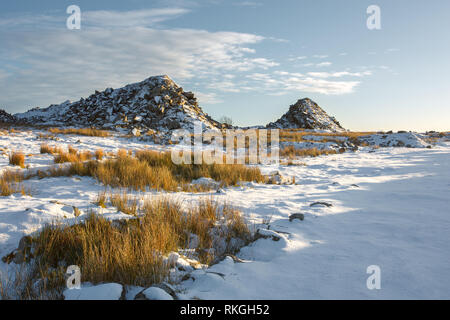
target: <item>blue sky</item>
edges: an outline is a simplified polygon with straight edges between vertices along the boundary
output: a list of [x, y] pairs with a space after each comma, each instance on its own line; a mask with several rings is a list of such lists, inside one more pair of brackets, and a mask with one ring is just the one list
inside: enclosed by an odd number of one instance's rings
[[[185, 89], [196, 92], [204, 110], [214, 117], [230, 116], [237, 125], [265, 124], [278, 118], [298, 99], [308, 97], [314, 100], [330, 114], [336, 116], [343, 126], [352, 130], [450, 130], [450, 35], [450, 2], [446, 0], [424, 1], [386, 0], [329, 0], [237, 1], [233, 0], [115, 1], [28, 1], [0, 2], [0, 107], [12, 113], [21, 112], [36, 106], [45, 107], [68, 99], [74, 101], [108, 87], [116, 88], [154, 75], [167, 74]], [[73, 3], [81, 8], [81, 30], [66, 29], [66, 8]], [[379, 5], [381, 12], [381, 30], [369, 30], [366, 25], [368, 5]]]

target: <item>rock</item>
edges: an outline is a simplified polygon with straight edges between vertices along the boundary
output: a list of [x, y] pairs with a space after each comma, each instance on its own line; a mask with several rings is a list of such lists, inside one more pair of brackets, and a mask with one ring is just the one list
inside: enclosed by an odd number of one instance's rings
[[234, 262], [235, 263], [244, 263], [245, 261], [237, 257], [236, 256], [231, 254], [227, 254], [226, 257], [230, 257]]
[[140, 136], [140, 132], [137, 128], [133, 128], [132, 131], [133, 136]]
[[15, 122], [23, 124], [61, 126], [92, 127], [110, 129], [126, 129], [136, 136], [137, 130], [142, 131], [154, 130], [156, 134], [162, 133], [162, 139], [159, 143], [167, 143], [173, 130], [180, 129], [192, 130], [194, 121], [202, 122], [204, 129], [220, 129], [222, 124], [212, 119], [199, 107], [193, 92], [185, 92], [167, 76], [156, 76], [114, 90], [110, 88], [102, 92], [97, 91], [87, 98], [74, 102], [67, 101], [59, 105], [52, 105], [46, 108], [35, 108], [23, 113], [12, 116], [5, 112], [0, 112], [0, 121]]
[[195, 98], [194, 93], [190, 92], [185, 92], [183, 93], [185, 97], [189, 100], [191, 100]]
[[17, 121], [16, 117], [10, 114], [4, 110], [2, 109], [0, 109], [0, 123], [8, 124], [11, 123], [15, 123], [13, 122]]
[[316, 206], [320, 206], [318, 205], [322, 206], [331, 207], [332, 205], [332, 204], [327, 202], [319, 201], [320, 202], [315, 202], [311, 204], [310, 203], [310, 207]]
[[33, 257], [32, 250], [32, 237], [30, 236], [25, 236], [20, 239], [19, 243], [18, 248], [14, 250], [10, 253], [3, 257], [2, 258], [3, 262], [8, 264], [12, 262], [16, 264], [21, 264], [25, 262], [29, 262]]
[[174, 298], [168, 293], [164, 290], [158, 287], [154, 286], [153, 286], [144, 290], [138, 294], [136, 296], [134, 300], [174, 300]]
[[30, 236], [25, 236], [20, 239], [18, 249], [20, 251], [30, 251], [31, 249], [32, 241], [32, 237]]
[[286, 177], [282, 176], [278, 171], [268, 176], [267, 183], [270, 184], [285, 185], [292, 184], [294, 183], [294, 179], [290, 177]]
[[269, 128], [290, 129], [298, 128], [327, 130], [335, 131], [343, 131], [345, 130], [334, 117], [331, 117], [321, 108], [315, 102], [308, 98], [298, 100], [294, 105], [291, 105], [288, 112], [275, 122], [270, 123], [266, 126]]
[[172, 252], [168, 255], [167, 262], [170, 268], [171, 267], [175, 267], [178, 259], [180, 256], [179, 254], [175, 252]]
[[194, 185], [200, 185], [211, 189], [215, 189], [219, 188], [220, 184], [220, 183], [211, 178], [205, 177], [200, 177], [202, 178], [195, 179], [190, 182]]
[[304, 219], [304, 214], [300, 213], [296, 213], [289, 216], [289, 221], [291, 222], [295, 219], [297, 219], [303, 221]]
[[190, 249], [196, 249], [199, 245], [199, 239], [197, 235], [190, 233], [188, 236], [188, 242], [187, 247]]
[[262, 238], [266, 239], [270, 238], [274, 241], [279, 241], [281, 238], [281, 236], [277, 233], [274, 231], [266, 229], [258, 229], [255, 238], [257, 239]]

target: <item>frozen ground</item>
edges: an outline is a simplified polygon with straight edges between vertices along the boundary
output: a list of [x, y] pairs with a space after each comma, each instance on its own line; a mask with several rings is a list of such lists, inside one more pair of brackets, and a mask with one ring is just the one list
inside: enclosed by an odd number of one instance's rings
[[[356, 152], [302, 159], [306, 166], [262, 167], [263, 172], [278, 170], [285, 176], [295, 176], [296, 185], [273, 185], [249, 184], [245, 187], [226, 188], [224, 193], [211, 193], [215, 198], [229, 202], [243, 211], [250, 225], [258, 227], [264, 222], [270, 230], [277, 232], [280, 240], [262, 239], [243, 249], [238, 255], [245, 263], [234, 263], [230, 258], [205, 270], [194, 271], [192, 278], [179, 284], [180, 298], [223, 299], [450, 299], [450, 142], [443, 142], [431, 149], [421, 148], [363, 148]], [[91, 203], [103, 187], [90, 178], [64, 177], [39, 180], [33, 179], [25, 183], [33, 190], [33, 197], [17, 195], [0, 198], [0, 257], [15, 249], [21, 237], [39, 229], [43, 224], [55, 220], [75, 221], [72, 205], [84, 211], [95, 206]], [[31, 167], [45, 167], [52, 164], [52, 156], [39, 154], [39, 143], [33, 133], [19, 133], [0, 137], [0, 147], [17, 150], [31, 155], [25, 160]], [[119, 148], [144, 148], [145, 144], [124, 139], [65, 136], [56, 144], [72, 144], [77, 148], [95, 150], [98, 146], [110, 152]], [[369, 265], [378, 265], [381, 269], [381, 290], [368, 290], [366, 286], [367, 275], [366, 270]], [[177, 193], [172, 195], [182, 199], [186, 204], [206, 194]], [[126, 216], [107, 208], [103, 213], [115, 218]], [[287, 219], [294, 213], [305, 213], [304, 221]], [[7, 158], [5, 154], [0, 159], [0, 170], [9, 167]], [[309, 206], [316, 201], [326, 201], [333, 206]], [[0, 268], [5, 272], [7, 266], [1, 261]]]

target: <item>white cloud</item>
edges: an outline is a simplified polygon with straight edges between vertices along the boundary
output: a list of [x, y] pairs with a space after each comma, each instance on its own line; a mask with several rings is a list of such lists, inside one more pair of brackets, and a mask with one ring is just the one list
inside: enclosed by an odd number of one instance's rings
[[397, 52], [401, 50], [397, 48], [389, 48], [385, 50], [385, 53]]
[[152, 26], [163, 21], [174, 18], [189, 12], [189, 10], [182, 8], [158, 8], [156, 9], [137, 10], [127, 11], [109, 11], [103, 10], [82, 12], [82, 25], [106, 28], [104, 27], [111, 28], [138, 27]]
[[[318, 93], [330, 95], [336, 95], [345, 94], [353, 92], [356, 87], [360, 82], [358, 81], [339, 80], [341, 81], [331, 80], [327, 80], [324, 78], [332, 77], [353, 76], [362, 76], [364, 73], [337, 72], [335, 73], [324, 73], [310, 72], [305, 75], [299, 73], [283, 71], [276, 71], [271, 74], [265, 74], [255, 73], [248, 76], [248, 77], [255, 82], [253, 86], [254, 90], [263, 90], [270, 95], [283, 95], [293, 91], [309, 93]], [[365, 75], [369, 75], [368, 71]]]
[[212, 92], [207, 93], [196, 91], [195, 94], [200, 104], [217, 104], [225, 102], [219, 98], [218, 97], [216, 93], [210, 93]]
[[136, 27], [121, 29], [83, 28], [77, 31], [61, 30], [40, 30], [36, 32], [23, 31], [12, 34], [0, 31], [0, 55], [9, 57], [8, 64], [26, 66], [18, 69], [0, 89], [0, 104], [22, 111], [32, 106], [47, 106], [52, 103], [58, 103], [68, 99], [75, 100], [107, 87], [119, 87], [129, 83], [140, 81], [152, 75], [167, 74], [178, 82], [193, 78], [207, 79], [214, 75], [229, 73], [246, 72], [256, 69], [266, 70], [279, 64], [266, 58], [249, 56], [255, 52], [247, 46], [263, 41], [263, 37], [251, 34], [232, 32], [210, 32], [202, 30], [184, 29], [162, 29]]
[[308, 72], [308, 75], [313, 77], [320, 78], [338, 78], [347, 76], [354, 77], [359, 77], [368, 76], [372, 74], [372, 72], [371, 71], [357, 72], [350, 72], [345, 71], [341, 72], [335, 72], [331, 73], [327, 72]]
[[316, 64], [316, 67], [326, 67], [332, 65], [332, 63], [330, 62], [324, 62]]
[[238, 6], [255, 7], [259, 7], [263, 5], [262, 3], [254, 1], [241, 1], [233, 3], [233, 5]]

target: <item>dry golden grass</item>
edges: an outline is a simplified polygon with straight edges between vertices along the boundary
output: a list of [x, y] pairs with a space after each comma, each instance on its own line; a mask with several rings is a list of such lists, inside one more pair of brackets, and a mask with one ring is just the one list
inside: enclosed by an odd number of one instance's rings
[[97, 161], [98, 160], [102, 160], [104, 156], [104, 153], [102, 149], [97, 149], [94, 154], [94, 155]]
[[9, 131], [9, 133], [20, 133], [20, 131], [13, 128], [10, 128]]
[[76, 155], [78, 152], [78, 150], [74, 148], [70, 145], [68, 145], [68, 150], [69, 154]]
[[68, 152], [64, 152], [62, 151], [55, 155], [54, 158], [54, 162], [57, 163], [61, 163], [70, 162], [72, 163], [85, 161], [90, 160], [93, 156], [91, 152], [87, 151], [80, 151], [80, 152], [76, 149], [70, 146], [68, 148]]
[[26, 195], [31, 195], [30, 190], [25, 188], [21, 183], [24, 180], [28, 178], [21, 172], [10, 170], [5, 170], [0, 176], [0, 196], [8, 196], [12, 194], [19, 193], [23, 195], [28, 194]]
[[51, 128], [47, 130], [54, 134], [71, 134], [88, 136], [107, 137], [111, 134], [109, 132], [105, 130], [101, 130], [90, 128], [72, 129], [74, 128], [65, 129], [55, 128]]
[[50, 134], [38, 133], [37, 136], [38, 139], [45, 140], [57, 140], [57, 138], [52, 134]]
[[122, 158], [127, 156], [128, 155], [128, 151], [124, 149], [118, 149], [116, 155], [118, 158]]
[[326, 149], [320, 150], [316, 148], [304, 149], [295, 148], [294, 146], [287, 146], [281, 150], [280, 155], [283, 157], [293, 158], [294, 157], [314, 157], [322, 155], [337, 154], [337, 150]]
[[[54, 155], [54, 163], [72, 163], [68, 166], [53, 167], [45, 171], [39, 170], [28, 178], [35, 176], [42, 178], [78, 175], [83, 176], [90, 176], [95, 178], [106, 186], [117, 188], [124, 188], [145, 191], [149, 188], [160, 190], [173, 191], [202, 192], [211, 190], [212, 186], [198, 185], [191, 185], [192, 180], [202, 177], [210, 177], [224, 186], [236, 185], [241, 181], [252, 181], [264, 183], [266, 178], [257, 167], [250, 167], [240, 164], [192, 164], [173, 164], [170, 152], [161, 153], [154, 151], [136, 151], [136, 157], [129, 156], [127, 152], [121, 152], [117, 158], [100, 161], [91, 160], [93, 155], [89, 152], [80, 152], [72, 148], [70, 152], [57, 151], [61, 152]], [[41, 144], [41, 151], [46, 152], [52, 152], [57, 150]]]
[[[42, 231], [32, 239], [36, 259], [33, 260], [40, 270], [54, 270], [64, 272], [61, 261], [68, 265], [76, 265], [80, 267], [84, 281], [95, 283], [106, 282], [113, 282], [130, 285], [148, 286], [162, 281], [168, 274], [170, 266], [164, 261], [164, 255], [188, 246], [188, 233], [195, 233], [201, 241], [196, 251], [202, 263], [213, 261], [214, 257], [204, 253], [215, 246], [211, 235], [214, 228], [227, 242], [231, 239], [239, 237], [247, 243], [251, 240], [251, 235], [240, 213], [236, 210], [226, 205], [221, 206], [209, 199], [205, 199], [185, 212], [179, 202], [164, 197], [151, 200], [147, 200], [139, 216], [133, 219], [112, 222], [92, 213], [82, 223], [70, 226], [53, 224], [44, 227]], [[60, 286], [65, 285], [61, 278], [54, 276], [53, 278], [60, 281]]]
[[94, 203], [102, 208], [106, 208], [106, 204], [107, 200], [106, 191], [102, 191], [104, 192], [99, 192], [95, 201], [94, 202]]
[[335, 137], [346, 137], [350, 139], [356, 139], [359, 137], [369, 135], [377, 132], [348, 132], [326, 133], [319, 133], [307, 131], [300, 129], [283, 129], [279, 131], [280, 142], [303, 142], [308, 140], [304, 140], [304, 136], [319, 136], [324, 138], [324, 141], [338, 141]]
[[49, 144], [44, 143], [40, 145], [40, 153], [43, 154], [55, 154], [62, 153], [64, 152], [62, 148], [57, 146], [52, 146], [54, 147], [47, 145]]
[[[209, 177], [226, 185], [235, 185], [240, 181], [249, 181], [264, 182], [265, 178], [258, 168], [251, 168], [244, 165], [236, 164], [229, 165], [223, 164], [204, 164], [195, 165], [183, 164], [177, 165], [172, 162], [170, 153], [161, 153], [153, 151], [138, 151], [135, 158], [123, 153], [116, 159], [108, 159], [102, 162], [95, 161], [81, 162], [74, 162], [67, 170], [67, 174], [74, 174], [82, 176], [90, 176], [94, 177], [105, 185], [115, 188], [129, 188], [144, 191], [149, 187], [159, 190], [178, 191], [180, 186], [184, 191], [196, 191], [196, 188], [190, 184], [193, 179], [197, 179], [201, 177]], [[200, 187], [198, 191], [205, 191], [205, 189]]]
[[[204, 160], [201, 164], [175, 164], [172, 162], [170, 152], [161, 153], [154, 151], [136, 151], [136, 157], [140, 160], [147, 163], [151, 166], [167, 167], [175, 178], [184, 182], [188, 182], [201, 177], [209, 177], [217, 181], [223, 182], [226, 185], [235, 185], [240, 181], [248, 181], [263, 182], [266, 180], [258, 168], [250, 167], [240, 164], [206, 164]], [[191, 156], [192, 160], [193, 163], [193, 156]]]
[[126, 214], [132, 215], [136, 215], [138, 212], [138, 201], [137, 197], [130, 197], [126, 191], [125, 190], [121, 193], [111, 193], [110, 196], [110, 202], [113, 206], [117, 208], [117, 210]]
[[21, 168], [25, 168], [25, 155], [21, 152], [12, 152], [9, 157], [9, 164], [16, 166], [20, 166]]

